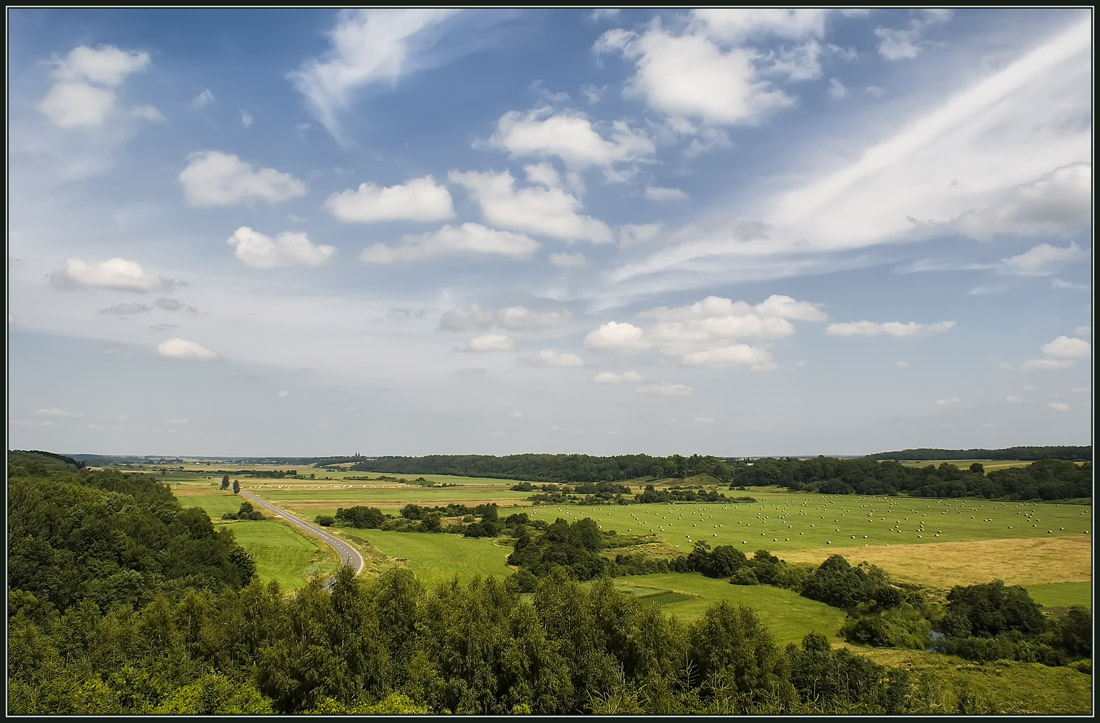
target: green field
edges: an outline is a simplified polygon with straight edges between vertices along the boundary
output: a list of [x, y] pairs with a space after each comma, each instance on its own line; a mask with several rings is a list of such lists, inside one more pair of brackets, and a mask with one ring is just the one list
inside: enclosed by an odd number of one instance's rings
[[505, 561], [511, 550], [511, 546], [503, 547], [483, 538], [465, 538], [449, 534], [411, 533], [363, 529], [341, 528], [340, 532], [344, 537], [354, 541], [365, 541], [386, 555], [401, 561], [426, 585], [450, 579], [457, 574], [461, 580], [467, 580], [475, 576], [507, 576], [513, 574]]
[[767, 586], [748, 586], [732, 585], [726, 580], [709, 578], [693, 573], [669, 573], [614, 578], [615, 588], [661, 605], [668, 614], [686, 621], [699, 617], [711, 604], [723, 599], [753, 608], [770, 630], [778, 643], [799, 642], [809, 632], [819, 632], [833, 639], [846, 617], [843, 611], [801, 596], [793, 591]]
[[312, 577], [319, 575], [326, 576], [336, 571], [339, 558], [332, 548], [297, 531], [288, 524], [272, 520], [224, 523], [232, 530], [238, 543], [254, 557], [258, 578], [265, 583], [276, 580], [283, 589], [294, 589], [304, 584]]
[[1030, 585], [1026, 587], [1032, 599], [1047, 607], [1066, 607], [1076, 605], [1087, 607], [1091, 609], [1092, 595], [1092, 582], [1068, 582], [1039, 585]]

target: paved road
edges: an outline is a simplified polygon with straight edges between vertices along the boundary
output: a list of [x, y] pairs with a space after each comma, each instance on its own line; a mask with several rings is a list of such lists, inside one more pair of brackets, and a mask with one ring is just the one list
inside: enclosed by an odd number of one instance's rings
[[[239, 494], [252, 502], [285, 519], [290, 523], [309, 534], [318, 537], [336, 550], [340, 557], [341, 565], [350, 565], [354, 568], [356, 575], [361, 573], [365, 564], [363, 557], [349, 544], [321, 528], [300, 518], [292, 513], [282, 509], [242, 489]], [[326, 588], [331, 586], [336, 576], [332, 576], [325, 583]]]

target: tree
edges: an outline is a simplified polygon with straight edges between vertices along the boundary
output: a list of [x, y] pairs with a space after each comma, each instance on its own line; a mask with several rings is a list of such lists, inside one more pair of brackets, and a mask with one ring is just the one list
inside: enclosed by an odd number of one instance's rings
[[239, 481], [238, 480], [234, 480], [232, 486], [233, 492], [234, 494], [238, 494], [240, 489]]
[[227, 474], [223, 476], [221, 481], [220, 488], [221, 490], [225, 490], [229, 488], [230, 484], [229, 478]]

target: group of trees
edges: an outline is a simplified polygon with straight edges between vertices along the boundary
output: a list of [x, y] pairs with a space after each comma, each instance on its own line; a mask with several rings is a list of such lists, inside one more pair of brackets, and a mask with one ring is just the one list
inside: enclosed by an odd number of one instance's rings
[[352, 470], [398, 473], [441, 474], [574, 484], [580, 482], [615, 482], [645, 477], [681, 479], [697, 475], [709, 475], [719, 482], [730, 482], [733, 472], [727, 461], [716, 457], [701, 455], [657, 457], [642, 454], [603, 457], [575, 454], [521, 454], [505, 456], [475, 455], [432, 455], [420, 457], [381, 457], [365, 460], [352, 466]]
[[261, 511], [254, 509], [252, 503], [245, 501], [241, 503], [238, 512], [227, 512], [223, 514], [222, 519], [227, 520], [263, 520], [264, 516]]
[[117, 604], [103, 608], [86, 600], [52, 619], [37, 622], [22, 609], [9, 620], [8, 679], [9, 712], [16, 715], [223, 714], [428, 714], [819, 714], [823, 713], [908, 714], [959, 712], [950, 684], [925, 674], [885, 667], [830, 647], [824, 635], [808, 635], [801, 645], [780, 646], [753, 610], [720, 601], [688, 624], [664, 615], [658, 607], [617, 591], [607, 578], [582, 585], [558, 570], [538, 583], [529, 601], [497, 578], [445, 581], [428, 590], [408, 571], [398, 568], [368, 581], [343, 568], [329, 593], [317, 580], [288, 596], [276, 584], [189, 591], [174, 598], [161, 595], [142, 605]]
[[1075, 461], [1092, 461], [1091, 446], [1019, 446], [1002, 449], [972, 449], [958, 450], [926, 448], [909, 449], [867, 455], [868, 459], [885, 460], [969, 460], [973, 459], [1037, 461], [1043, 459], [1051, 459]]
[[1092, 497], [1091, 463], [1076, 464], [1066, 460], [1042, 459], [1024, 467], [1011, 467], [986, 473], [980, 463], [963, 470], [945, 461], [938, 466], [908, 467], [894, 461], [878, 461], [866, 458], [840, 459], [820, 456], [806, 460], [763, 458], [736, 467], [732, 487], [778, 485], [797, 491], [814, 491], [829, 494], [893, 495], [903, 494], [927, 497], [982, 497], [988, 499], [1049, 500]]

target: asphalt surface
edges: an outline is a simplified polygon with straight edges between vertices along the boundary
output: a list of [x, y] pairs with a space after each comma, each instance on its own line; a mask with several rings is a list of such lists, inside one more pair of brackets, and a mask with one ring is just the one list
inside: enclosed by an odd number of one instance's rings
[[[356, 575], [361, 573], [365, 564], [363, 557], [352, 546], [318, 526], [308, 522], [287, 511], [280, 508], [242, 489], [239, 494], [254, 503], [283, 518], [293, 525], [311, 535], [320, 539], [335, 549], [341, 559], [341, 566], [352, 565]], [[335, 575], [325, 581], [325, 587], [330, 587], [335, 579]]]

